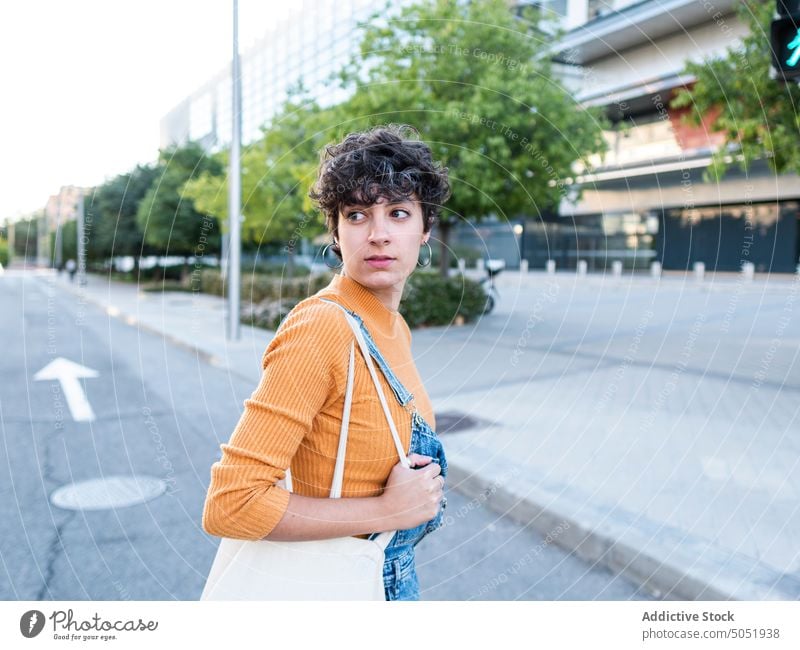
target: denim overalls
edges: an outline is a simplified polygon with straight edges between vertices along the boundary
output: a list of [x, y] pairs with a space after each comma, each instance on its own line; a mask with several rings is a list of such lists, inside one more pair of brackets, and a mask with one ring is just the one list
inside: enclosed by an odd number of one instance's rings
[[[442, 526], [446, 501], [444, 497], [438, 513], [433, 519], [412, 529], [398, 530], [386, 548], [383, 575], [386, 600], [419, 600], [419, 585], [415, 567], [415, 558], [414, 547], [428, 534]], [[447, 471], [447, 464], [442, 444], [436, 434], [413, 405], [413, 397], [400, 382], [389, 367], [375, 344], [361, 318], [335, 301], [321, 298], [342, 308], [355, 318], [359, 324], [372, 357], [389, 384], [399, 404], [412, 414], [411, 423], [411, 438], [408, 454], [415, 453], [431, 457], [441, 468], [441, 476], [446, 479]], [[370, 538], [378, 537], [378, 533], [374, 533]]]

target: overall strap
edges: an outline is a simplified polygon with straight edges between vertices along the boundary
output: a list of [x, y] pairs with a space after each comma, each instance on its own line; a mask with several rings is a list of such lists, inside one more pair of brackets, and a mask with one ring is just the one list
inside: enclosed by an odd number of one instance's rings
[[325, 300], [338, 306], [343, 312], [356, 338], [367, 366], [390, 429], [398, 456], [404, 467], [409, 468], [410, 464], [407, 457], [388, 406], [384, 392], [381, 386], [373, 363], [372, 358], [363, 335], [360, 324], [350, 313], [350, 312], [337, 302]]
[[414, 397], [399, 380], [387, 363], [359, 315], [346, 308], [336, 301], [324, 298], [319, 299], [325, 302], [329, 302], [337, 306], [346, 314], [356, 321], [359, 330], [363, 336], [370, 354], [385, 378], [398, 402], [407, 412], [412, 413], [414, 409], [413, 404]]

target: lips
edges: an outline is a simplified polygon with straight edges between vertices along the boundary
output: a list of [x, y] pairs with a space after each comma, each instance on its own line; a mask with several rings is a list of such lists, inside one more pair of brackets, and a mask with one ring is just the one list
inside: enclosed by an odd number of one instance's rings
[[377, 255], [369, 257], [365, 260], [368, 265], [373, 268], [377, 269], [381, 269], [386, 268], [392, 264], [396, 259], [388, 256], [383, 256]]

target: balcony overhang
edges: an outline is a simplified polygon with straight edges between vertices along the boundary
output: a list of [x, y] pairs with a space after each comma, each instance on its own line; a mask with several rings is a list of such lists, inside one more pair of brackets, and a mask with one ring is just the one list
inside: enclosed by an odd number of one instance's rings
[[730, 13], [738, 0], [664, 0], [645, 0], [620, 10], [596, 18], [565, 34], [551, 50], [555, 61], [576, 65], [582, 65], [680, 31]]

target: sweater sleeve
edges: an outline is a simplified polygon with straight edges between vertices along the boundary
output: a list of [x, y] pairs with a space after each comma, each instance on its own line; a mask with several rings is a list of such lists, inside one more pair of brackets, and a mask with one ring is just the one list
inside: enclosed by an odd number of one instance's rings
[[319, 303], [302, 303], [289, 313], [267, 347], [262, 360], [263, 376], [250, 398], [244, 401], [244, 410], [228, 444], [221, 444], [222, 457], [211, 466], [211, 478], [203, 513], [203, 528], [208, 534], [230, 538], [256, 540], [266, 537], [280, 521], [288, 506], [290, 492], [275, 484], [283, 478], [297, 450], [312, 427], [313, 420], [329, 399], [336, 399], [336, 380], [333, 349], [346, 349], [341, 327], [346, 324], [337, 307]]

